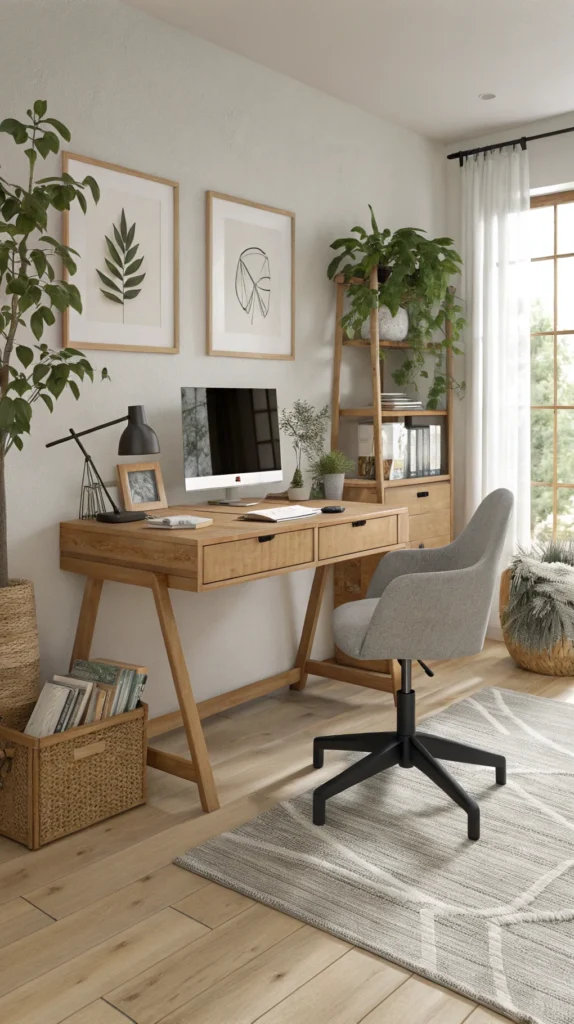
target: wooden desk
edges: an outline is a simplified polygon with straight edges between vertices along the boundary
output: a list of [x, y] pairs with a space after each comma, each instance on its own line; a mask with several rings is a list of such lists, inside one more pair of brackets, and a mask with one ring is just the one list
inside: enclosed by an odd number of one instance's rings
[[[396, 690], [396, 679], [377, 673], [328, 662], [313, 662], [311, 653], [328, 567], [334, 563], [408, 546], [408, 510], [367, 503], [345, 502], [345, 512], [289, 521], [280, 525], [240, 521], [241, 509], [218, 509], [212, 506], [172, 507], [165, 514], [197, 512], [213, 518], [214, 526], [192, 531], [153, 531], [142, 522], [114, 525], [85, 520], [61, 523], [61, 568], [87, 577], [71, 660], [89, 658], [103, 582], [110, 581], [145, 587], [152, 591], [176, 691], [180, 711], [150, 721], [150, 737], [183, 725], [192, 760], [149, 747], [147, 764], [197, 783], [203, 810], [217, 810], [219, 803], [200, 719], [286, 686], [303, 690], [309, 672], [385, 690]], [[201, 592], [311, 567], [315, 573], [295, 664], [286, 671], [196, 704], [169, 594], [169, 588]], [[324, 500], [304, 503], [319, 508]]]

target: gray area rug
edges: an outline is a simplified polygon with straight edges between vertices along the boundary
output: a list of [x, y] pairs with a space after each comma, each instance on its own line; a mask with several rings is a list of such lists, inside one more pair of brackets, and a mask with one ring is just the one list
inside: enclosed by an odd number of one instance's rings
[[482, 836], [478, 843], [466, 839], [466, 815], [419, 772], [394, 768], [327, 802], [327, 825], [320, 829], [311, 824], [311, 792], [275, 807], [237, 829], [209, 841], [174, 861], [178, 865], [236, 890], [446, 986], [513, 1019], [530, 1024], [574, 1024], [574, 706], [491, 687], [425, 721], [424, 730], [506, 754], [508, 761], [508, 784], [497, 788], [493, 769], [447, 764], [460, 783], [480, 801]]

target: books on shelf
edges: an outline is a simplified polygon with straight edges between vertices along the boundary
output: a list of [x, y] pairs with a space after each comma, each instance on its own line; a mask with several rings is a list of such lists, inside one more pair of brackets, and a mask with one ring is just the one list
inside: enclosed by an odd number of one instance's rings
[[25, 733], [37, 737], [42, 737], [65, 731], [80, 725], [88, 724], [135, 709], [140, 701], [147, 678], [147, 671], [144, 667], [102, 660], [75, 660], [69, 676], [55, 675], [52, 680], [45, 683], [25, 729]]
[[421, 401], [409, 398], [405, 393], [381, 393], [381, 407], [383, 411], [394, 411], [398, 412], [405, 411], [415, 411], [422, 410], [423, 406]]
[[408, 435], [408, 470], [407, 475], [414, 478], [419, 477], [440, 475], [442, 468], [442, 428], [441, 424], [423, 425], [410, 425], [406, 427]]

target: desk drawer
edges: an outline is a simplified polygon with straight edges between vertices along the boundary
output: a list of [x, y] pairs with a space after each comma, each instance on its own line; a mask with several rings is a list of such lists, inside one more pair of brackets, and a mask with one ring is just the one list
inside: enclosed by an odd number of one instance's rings
[[446, 536], [450, 536], [450, 509], [447, 509], [438, 511], [425, 513], [421, 515], [411, 515], [409, 519], [409, 540], [412, 542], [419, 542], [434, 538]]
[[324, 560], [371, 549], [393, 545], [398, 543], [398, 516], [392, 515], [379, 518], [362, 519], [358, 518], [354, 523], [346, 523], [319, 528], [318, 555], [319, 560]]
[[406, 506], [409, 510], [410, 516], [417, 516], [423, 513], [445, 509], [450, 509], [451, 484], [447, 481], [441, 482], [434, 482], [430, 478], [428, 482], [412, 485], [403, 485], [395, 487], [385, 487], [384, 498], [385, 505], [393, 507]]
[[203, 556], [203, 583], [208, 584], [248, 576], [307, 563], [312, 563], [314, 559], [313, 542], [313, 528], [290, 532], [262, 533], [260, 538], [250, 538], [205, 546]]

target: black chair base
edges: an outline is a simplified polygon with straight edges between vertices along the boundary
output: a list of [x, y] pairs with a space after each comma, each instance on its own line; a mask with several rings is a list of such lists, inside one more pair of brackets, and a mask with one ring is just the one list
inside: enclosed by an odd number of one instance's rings
[[397, 730], [392, 732], [368, 733], [318, 737], [314, 739], [313, 764], [315, 768], [323, 767], [325, 749], [364, 752], [368, 755], [316, 789], [313, 795], [313, 823], [320, 826], [325, 824], [326, 803], [328, 799], [397, 764], [404, 768], [416, 767], [468, 814], [468, 839], [478, 840], [480, 836], [480, 810], [477, 803], [440, 764], [437, 758], [464, 763], [495, 767], [497, 785], [506, 784], [506, 760], [504, 756], [415, 730], [415, 692], [410, 689], [410, 662], [402, 662], [402, 688], [397, 694]]

